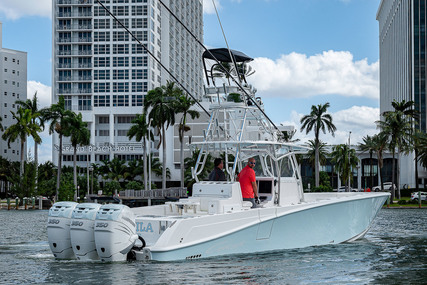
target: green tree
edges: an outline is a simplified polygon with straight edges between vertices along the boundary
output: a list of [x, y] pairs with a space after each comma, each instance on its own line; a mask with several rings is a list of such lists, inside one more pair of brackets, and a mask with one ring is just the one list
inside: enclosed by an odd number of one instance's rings
[[149, 118], [153, 120], [153, 126], [159, 130], [159, 134], [160, 138], [158, 148], [162, 145], [163, 154], [163, 158], [162, 162], [164, 166], [162, 176], [162, 188], [166, 190], [166, 160], [166, 131], [170, 125], [174, 126], [175, 122], [175, 100], [184, 92], [179, 88], [175, 87], [174, 82], [167, 82], [166, 86], [161, 86], [149, 91], [145, 97], [144, 106], [144, 110], [145, 114], [151, 107], [149, 114]]
[[[44, 124], [42, 111], [38, 109], [38, 102], [37, 91], [33, 96], [33, 97], [34, 98], [25, 100], [26, 101], [18, 100], [14, 103], [18, 105], [22, 108], [31, 110], [32, 116], [31, 122], [40, 126], [41, 131], [44, 130]], [[35, 141], [33, 136], [34, 144], [34, 152], [36, 177], [37, 177], [38, 167], [38, 147], [39, 143]], [[36, 181], [36, 189], [37, 187], [37, 179]]]
[[[412, 136], [412, 141], [413, 147], [415, 154], [415, 173], [416, 189], [417, 193], [419, 191], [418, 174], [418, 162], [420, 162], [422, 166], [423, 165], [421, 158], [422, 156], [426, 156], [427, 154], [427, 134], [421, 131], [417, 130], [416, 129]], [[426, 168], [427, 164], [423, 164]]]
[[313, 106], [312, 105], [310, 114], [302, 117], [300, 121], [302, 125], [301, 128], [301, 132], [306, 129], [306, 135], [313, 130], [315, 137], [315, 186], [318, 187], [319, 185], [319, 154], [320, 140], [319, 142], [320, 130], [326, 135], [326, 128], [334, 137], [334, 132], [336, 131], [336, 127], [333, 123], [332, 116], [326, 113], [330, 106], [329, 102], [323, 105]]
[[[316, 162], [316, 158], [315, 153], [316, 155], [316, 144], [314, 140], [309, 140], [307, 144], [307, 146], [309, 149], [306, 155], [310, 164], [311, 165], [314, 170], [315, 168]], [[319, 140], [318, 145], [318, 156], [319, 160], [318, 161], [320, 165], [325, 165], [327, 161], [327, 159], [328, 153], [326, 148], [327, 144]]]
[[20, 141], [20, 159], [21, 163], [20, 172], [20, 176], [22, 177], [24, 173], [24, 167], [25, 145], [28, 136], [32, 136], [37, 143], [41, 143], [41, 139], [38, 133], [42, 130], [39, 125], [32, 122], [32, 115], [31, 110], [27, 109], [19, 108], [16, 115], [12, 110], [11, 112], [13, 117], [16, 121], [16, 123], [8, 127], [3, 134], [2, 138], [7, 141], [9, 147], [11, 142], [15, 142], [18, 138]]
[[374, 185], [373, 166], [373, 154], [375, 151], [376, 147], [373, 136], [370, 136], [368, 135], [362, 138], [363, 142], [359, 144], [359, 149], [363, 152], [369, 152], [370, 158], [370, 172], [371, 182], [369, 188], [370, 186], [371, 190]]
[[145, 189], [148, 189], [147, 178], [147, 137], [153, 138], [154, 136], [150, 130], [147, 121], [147, 117], [146, 113], [141, 115], [136, 113], [136, 117], [132, 121], [132, 125], [127, 134], [130, 141], [134, 137], [137, 142], [143, 141], [142, 148], [143, 146], [143, 173], [144, 185]]
[[[191, 156], [186, 158], [185, 159], [186, 170], [185, 171], [185, 185], [187, 185], [187, 188], [191, 190], [194, 183], [196, 182], [192, 175], [191, 168], [195, 167], [200, 151], [199, 149], [195, 149], [197, 150], [193, 151]], [[209, 174], [211, 170], [214, 166], [211, 154], [209, 153], [206, 159], [206, 161], [203, 169], [199, 176], [200, 180], [207, 180]], [[223, 160], [226, 157], [222, 157]]]
[[349, 192], [350, 186], [348, 182], [350, 178], [352, 181], [352, 168], [356, 167], [358, 162], [358, 158], [357, 158], [355, 149], [351, 149], [347, 144], [341, 144], [333, 147], [333, 150], [331, 154], [332, 162], [335, 163], [335, 167], [340, 177], [341, 181], [345, 181], [345, 185]]
[[[392, 200], [394, 200], [395, 192], [394, 185], [397, 185], [397, 196], [400, 198], [400, 159], [401, 152], [408, 152], [410, 148], [410, 138], [413, 131], [412, 124], [413, 126], [413, 110], [409, 109], [413, 105], [413, 101], [406, 102], [404, 99], [402, 102], [393, 101], [392, 104], [394, 111], [388, 111], [383, 113], [383, 121], [377, 121], [377, 123], [384, 135], [388, 136], [389, 148], [392, 152], [393, 157], [392, 166]], [[398, 153], [397, 158], [397, 176], [395, 172], [395, 160], [396, 148]], [[397, 180], [395, 184], [395, 176]]]
[[58, 166], [57, 178], [57, 182], [55, 200], [59, 199], [58, 198], [61, 178], [62, 164], [62, 155], [63, 137], [67, 132], [66, 118], [73, 116], [73, 112], [67, 109], [65, 105], [65, 100], [63, 96], [59, 96], [59, 99], [57, 103], [53, 104], [42, 112], [44, 121], [50, 121], [49, 130], [49, 134], [57, 133], [59, 137], [58, 156], [58, 161], [57, 168]]
[[383, 167], [383, 153], [387, 146], [387, 136], [380, 132], [380, 133], [373, 136], [372, 139], [372, 145], [376, 154], [378, 162], [378, 173], [380, 178], [381, 184], [381, 190], [384, 191], [383, 178], [381, 171]]
[[178, 128], [179, 132], [180, 148], [180, 165], [181, 183], [181, 187], [184, 188], [184, 140], [185, 132], [188, 132], [191, 128], [187, 124], [188, 115], [193, 120], [200, 117], [200, 112], [191, 109], [196, 102], [187, 96], [186, 95], [182, 95], [177, 98], [176, 109], [176, 113], [182, 114]]
[[64, 119], [68, 127], [66, 131], [67, 136], [70, 136], [71, 145], [73, 146], [73, 178], [75, 190], [77, 190], [77, 149], [78, 145], [85, 146], [90, 145], [90, 132], [87, 126], [88, 126], [87, 122], [83, 121], [81, 112], [78, 115], [74, 114]]

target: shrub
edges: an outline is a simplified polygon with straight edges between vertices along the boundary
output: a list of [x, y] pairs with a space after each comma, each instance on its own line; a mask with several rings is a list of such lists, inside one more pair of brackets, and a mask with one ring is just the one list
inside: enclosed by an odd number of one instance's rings
[[406, 200], [405, 200], [402, 199], [398, 201], [398, 204], [401, 205], [406, 205], [407, 204]]

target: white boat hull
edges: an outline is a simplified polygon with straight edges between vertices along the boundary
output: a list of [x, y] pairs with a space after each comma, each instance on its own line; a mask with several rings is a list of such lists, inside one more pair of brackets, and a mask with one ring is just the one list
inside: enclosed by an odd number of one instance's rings
[[[144, 249], [143, 253], [137, 254], [137, 259], [166, 261], [201, 258], [232, 254], [240, 254], [334, 244], [340, 243], [362, 237], [369, 228], [377, 213], [387, 199], [388, 195], [383, 193], [375, 194], [367, 194], [363, 193], [356, 195], [347, 194], [347, 197], [337, 198], [314, 203], [309, 202], [287, 207], [264, 208], [248, 210], [244, 215], [248, 218], [241, 220], [239, 216], [233, 219], [232, 215], [238, 216], [238, 214], [225, 214], [227, 222], [213, 218], [216, 216], [206, 217], [202, 227], [192, 219], [193, 228], [185, 229], [185, 223], [181, 226], [186, 230], [191, 234], [200, 235], [192, 240], [189, 236], [184, 236], [183, 241], [173, 247], [175, 237], [171, 236], [168, 240], [161, 241]], [[215, 228], [216, 235], [212, 235], [208, 228]], [[250, 216], [260, 216], [251, 223]], [[180, 230], [174, 229], [179, 238]], [[306, 198], [310, 201], [310, 194], [306, 194]], [[243, 224], [243, 228], [239, 228], [239, 224]], [[312, 194], [316, 197], [322, 194]], [[215, 236], [209, 240], [208, 236]], [[199, 226], [200, 230], [194, 229]], [[236, 230], [231, 230], [234, 226]], [[184, 241], [188, 239], [188, 244]]]

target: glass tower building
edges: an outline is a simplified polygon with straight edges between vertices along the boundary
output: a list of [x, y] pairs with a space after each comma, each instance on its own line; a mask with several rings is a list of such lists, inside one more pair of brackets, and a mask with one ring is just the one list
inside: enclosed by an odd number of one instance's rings
[[[394, 100], [400, 101], [404, 100], [408, 101], [411, 100], [415, 102], [415, 108], [419, 113], [419, 117], [417, 127], [425, 133], [427, 129], [427, 119], [426, 98], [427, 100], [426, 85], [426, 20], [427, 6], [425, 0], [382, 0], [379, 6], [376, 17], [379, 23], [380, 76], [380, 112], [388, 111], [392, 110], [391, 102]], [[411, 187], [415, 187], [415, 182], [413, 177], [415, 172], [413, 159], [413, 155], [402, 157], [401, 172], [402, 183], [407, 184]], [[419, 179], [418, 184], [423, 185], [427, 185], [427, 170], [419, 167]]]

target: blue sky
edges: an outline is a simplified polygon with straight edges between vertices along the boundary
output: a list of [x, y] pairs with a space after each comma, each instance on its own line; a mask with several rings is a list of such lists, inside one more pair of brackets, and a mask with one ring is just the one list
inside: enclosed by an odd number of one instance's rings
[[[335, 136], [322, 135], [321, 139], [329, 143], [345, 143], [348, 139], [349, 131], [352, 131], [352, 143], [360, 142], [363, 136], [376, 133], [375, 121], [379, 119], [379, 78], [378, 23], [375, 18], [380, 0], [215, 0], [230, 48], [241, 51], [255, 59], [251, 64], [257, 72], [247, 80], [258, 89], [258, 95], [263, 98], [267, 114], [277, 123], [290, 124], [299, 129], [299, 120], [304, 114], [308, 114], [312, 105], [330, 103], [330, 112], [338, 129]], [[50, 104], [52, 42], [51, 41], [51, 0], [30, 1], [26, 0], [0, 0], [0, 20], [3, 24], [3, 48], [28, 51], [28, 96], [31, 97], [36, 90], [40, 97], [42, 106]], [[211, 0], [204, 0], [204, 42], [209, 47], [226, 47]], [[49, 160], [51, 149], [50, 139], [46, 134], [41, 151], [41, 161]], [[313, 135], [298, 132], [296, 136], [303, 140], [311, 139]]]

